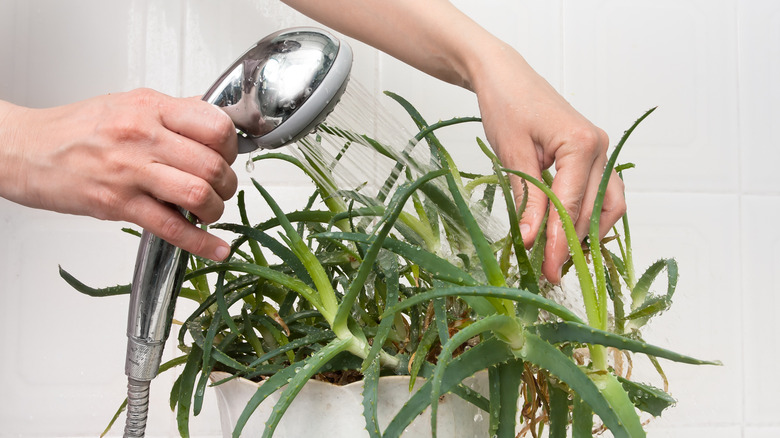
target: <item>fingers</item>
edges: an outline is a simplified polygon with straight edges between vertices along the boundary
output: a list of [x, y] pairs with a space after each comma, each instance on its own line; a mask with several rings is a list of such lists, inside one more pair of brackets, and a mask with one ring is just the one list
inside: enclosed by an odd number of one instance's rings
[[[525, 183], [519, 176], [512, 174], [509, 177], [515, 204], [518, 209], [525, 203], [520, 220], [520, 230], [526, 248], [530, 248], [533, 244], [538, 233], [547, 210], [548, 200], [545, 194], [534, 185]], [[504, 143], [511, 143], [513, 147], [509, 148], [505, 147], [497, 149], [502, 165], [507, 168], [523, 172], [538, 180], [542, 179], [541, 170], [533, 142], [529, 139], [518, 138]]]
[[[555, 223], [549, 222], [547, 232], [547, 243], [545, 249], [545, 257], [542, 267], [542, 273], [547, 280], [555, 284], [561, 283], [561, 269], [563, 265], [569, 258], [569, 250], [559, 218]], [[626, 206], [623, 182], [613, 170], [608, 184], [600, 214], [599, 227], [599, 239], [603, 239], [614, 225], [622, 218], [626, 211]], [[583, 206], [575, 226], [580, 243], [589, 232], [590, 221], [593, 204], [595, 197], [586, 196], [583, 201]], [[587, 210], [583, 207], [587, 206]]]
[[179, 206], [195, 215], [201, 222], [210, 223], [217, 221], [224, 211], [224, 201], [232, 197], [237, 188], [237, 176], [230, 166], [238, 154], [235, 129], [229, 117], [216, 107], [198, 99], [177, 99], [149, 90], [136, 90], [128, 94], [137, 106], [157, 119], [148, 127], [150, 131], [145, 141], [132, 144], [134, 157], [140, 163], [134, 176], [138, 193], [136, 197], [137, 210], [127, 212], [128, 220], [138, 224], [172, 244], [194, 254], [214, 260], [221, 260], [229, 254], [229, 247], [225, 242], [190, 223], [174, 208], [167, 204]]
[[232, 164], [237, 156], [237, 140], [235, 128], [230, 118], [223, 111], [212, 105], [195, 98], [181, 99], [166, 97], [160, 107], [160, 115], [163, 126], [170, 130], [209, 147], [221, 155], [228, 164]]
[[[556, 157], [557, 172], [552, 188], [560, 200], [571, 219], [579, 242], [588, 235], [592, 214], [600, 214], [599, 229], [599, 238], [604, 237], [609, 230], [625, 212], [625, 204], [622, 182], [614, 172], [610, 177], [601, 211], [592, 212], [607, 159], [606, 154], [608, 139], [603, 131], [594, 127], [593, 130], [574, 136], [572, 142], [561, 146]], [[556, 284], [560, 282], [562, 265], [569, 259], [569, 244], [563, 231], [561, 220], [554, 208], [550, 214], [547, 230], [547, 243], [545, 249], [545, 259], [542, 266], [542, 273], [550, 281]]]
[[223, 198], [205, 180], [198, 178], [174, 168], [160, 164], [154, 163], [145, 167], [141, 172], [146, 176], [140, 184], [143, 192], [151, 194], [154, 199], [176, 205], [192, 213], [203, 223], [213, 223], [220, 218], [224, 210]]
[[[200, 180], [182, 184], [177, 188], [198, 186], [204, 183], [222, 200], [230, 199], [236, 193], [238, 182], [236, 174], [225, 159], [217, 152], [178, 134], [168, 133], [162, 140], [159, 149], [156, 153], [159, 158], [159, 163], [170, 167]], [[153, 183], [144, 179], [146, 187], [152, 190], [156, 187], [163, 188], [165, 180], [157, 180]], [[175, 199], [164, 199], [186, 208], [188, 205], [181, 204]], [[205, 217], [199, 217], [205, 222], [210, 223]], [[169, 175], [175, 175], [172, 171]]]
[[[552, 189], [571, 218], [578, 238], [583, 239], [588, 232], [590, 216], [601, 212], [593, 212], [593, 205], [606, 161], [608, 142], [607, 135], [578, 112], [545, 80], [532, 69], [520, 54], [510, 50], [486, 51], [482, 58], [494, 61], [489, 69], [480, 68], [485, 64], [478, 64], [468, 85], [476, 92], [486, 136], [505, 167], [523, 171], [539, 179], [542, 170], [555, 164], [556, 171]], [[543, 275], [554, 284], [560, 282], [561, 268], [569, 256], [568, 244], [558, 214], [551, 208], [546, 230], [547, 241], [542, 269]], [[529, 185], [527, 205], [520, 221], [524, 244], [529, 247], [538, 233], [549, 203], [542, 193]], [[599, 231], [602, 237], [622, 215], [625, 209], [621, 181], [611, 177], [604, 202]], [[523, 186], [516, 178], [512, 180], [516, 204], [520, 205], [523, 198]]]
[[153, 234], [178, 247], [195, 255], [217, 261], [223, 261], [230, 253], [230, 247], [225, 241], [205, 231], [189, 222], [180, 212], [171, 206], [160, 202], [147, 196], [138, 196], [128, 206], [128, 220], [141, 226]]
[[[548, 200], [546, 196], [542, 191], [532, 184], [527, 184], [524, 188], [519, 177], [512, 175], [510, 179], [515, 197], [515, 205], [519, 208], [522, 204], [525, 197], [525, 206], [520, 219], [520, 229], [524, 244], [526, 248], [530, 248], [534, 243], [536, 236], [539, 232], [548, 204]], [[541, 173], [538, 168], [529, 170], [528, 174], [537, 179], [541, 180]]]

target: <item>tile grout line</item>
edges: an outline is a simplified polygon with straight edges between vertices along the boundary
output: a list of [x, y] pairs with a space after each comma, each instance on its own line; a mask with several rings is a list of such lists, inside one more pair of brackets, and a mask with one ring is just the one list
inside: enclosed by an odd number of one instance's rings
[[745, 234], [744, 225], [744, 207], [743, 203], [744, 191], [743, 183], [744, 177], [744, 148], [741, 132], [742, 125], [741, 90], [741, 33], [740, 18], [742, 10], [738, 1], [734, 1], [735, 36], [735, 57], [736, 79], [735, 83], [737, 99], [736, 104], [737, 121], [736, 121], [737, 137], [737, 204], [738, 248], [737, 252], [739, 259], [737, 275], [739, 279], [739, 296], [740, 315], [739, 326], [741, 342], [740, 349], [740, 392], [741, 396], [740, 411], [740, 428], [741, 436], [745, 438], [747, 431], [746, 404], [747, 396], [745, 370], [746, 345], [744, 341], [746, 336], [745, 327], [746, 306], [743, 289], [745, 283], [744, 274], [744, 247]]
[[561, 95], [565, 95], [566, 79], [565, 81], [566, 75], [565, 76], [566, 69], [566, 54], [565, 47], [566, 35], [565, 28], [566, 30], [565, 10], [565, 0], [558, 0], [559, 10], [559, 46], [560, 57], [559, 74], [559, 87]]
[[186, 37], [187, 33], [187, 11], [188, 9], [187, 0], [180, 0], [180, 16], [179, 47], [179, 56], [177, 70], [178, 79], [177, 92], [177, 96], [183, 96], [183, 88], [185, 72], [185, 62], [184, 60], [186, 53], [185, 47], [187, 39]]

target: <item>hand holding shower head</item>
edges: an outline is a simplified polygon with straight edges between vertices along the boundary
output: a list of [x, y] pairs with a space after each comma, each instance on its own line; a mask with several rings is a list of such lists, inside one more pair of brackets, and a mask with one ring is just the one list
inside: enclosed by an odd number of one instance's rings
[[[348, 45], [322, 30], [311, 28], [294, 28], [277, 32], [264, 38], [240, 57], [212, 86], [202, 99], [222, 108], [232, 119], [239, 135], [239, 153], [248, 153], [258, 148], [272, 149], [297, 141], [321, 123], [334, 107], [345, 90], [352, 64], [352, 52]], [[128, 341], [125, 371], [128, 378], [128, 408], [125, 437], [144, 437], [148, 402], [149, 383], [156, 375], [161, 361], [164, 344], [170, 331], [176, 298], [182, 285], [187, 259], [187, 253], [144, 230], [137, 255], [128, 316]], [[190, 213], [179, 209], [189, 220], [194, 219]]]

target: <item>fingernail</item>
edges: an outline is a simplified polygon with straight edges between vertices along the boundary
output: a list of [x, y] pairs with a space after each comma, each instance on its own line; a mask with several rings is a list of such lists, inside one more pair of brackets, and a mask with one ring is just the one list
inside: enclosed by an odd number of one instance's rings
[[230, 248], [227, 246], [221, 245], [216, 248], [214, 255], [215, 255], [215, 259], [216, 261], [220, 261], [224, 260], [228, 256], [230, 252]]
[[531, 229], [530, 225], [524, 223], [520, 225], [520, 229], [521, 235], [526, 236], [530, 233]]

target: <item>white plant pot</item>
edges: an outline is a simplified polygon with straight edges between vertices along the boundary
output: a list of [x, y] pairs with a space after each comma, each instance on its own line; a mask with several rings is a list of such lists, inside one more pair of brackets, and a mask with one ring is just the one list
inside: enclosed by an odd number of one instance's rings
[[[340, 386], [312, 379], [306, 384], [285, 413], [274, 434], [274, 438], [299, 438], [312, 436], [328, 438], [367, 438], [362, 403], [362, 381]], [[439, 401], [437, 431], [439, 437], [486, 437], [489, 423], [488, 414], [453, 394], [446, 394]], [[224, 437], [231, 437], [236, 422], [249, 400], [261, 384], [244, 379], [236, 378], [215, 387]], [[379, 379], [378, 408], [378, 418], [380, 429], [384, 429], [411, 395], [409, 391], [409, 376], [386, 376]], [[242, 436], [251, 437], [261, 437], [267, 419], [281, 394], [281, 389], [268, 397], [257, 409], [243, 429]], [[403, 434], [403, 438], [416, 438], [431, 437], [430, 426], [430, 407], [411, 423]], [[487, 373], [479, 373], [463, 382], [473, 389], [483, 394], [487, 394]], [[212, 381], [219, 381], [231, 375], [221, 372], [214, 372], [211, 376]], [[423, 379], [418, 379], [418, 386], [422, 383]]]

